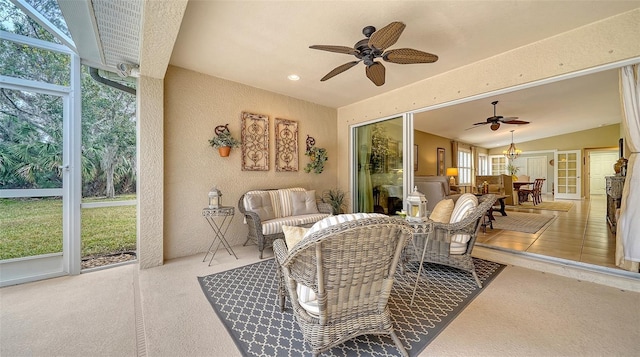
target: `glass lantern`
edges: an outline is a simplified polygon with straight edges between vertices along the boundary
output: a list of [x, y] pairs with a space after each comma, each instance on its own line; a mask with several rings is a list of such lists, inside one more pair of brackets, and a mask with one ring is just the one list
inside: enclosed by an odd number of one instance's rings
[[222, 193], [215, 187], [216, 186], [212, 187], [208, 194], [209, 202], [208, 206], [210, 209], [219, 208], [221, 207], [221, 199]]
[[415, 186], [413, 192], [407, 196], [407, 220], [420, 222], [424, 220], [427, 215], [427, 200], [425, 195], [417, 190], [417, 186]]

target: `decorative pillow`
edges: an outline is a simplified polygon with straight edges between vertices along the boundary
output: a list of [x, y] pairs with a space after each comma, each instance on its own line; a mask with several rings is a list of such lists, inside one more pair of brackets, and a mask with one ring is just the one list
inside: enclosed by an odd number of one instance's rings
[[465, 218], [474, 208], [478, 206], [478, 201], [477, 197], [473, 194], [469, 193], [465, 193], [460, 196], [456, 202], [450, 218], [449, 223], [455, 223], [459, 222]]
[[283, 225], [282, 229], [285, 236], [285, 240], [288, 250], [291, 251], [295, 244], [297, 244], [305, 235], [309, 229], [309, 228], [300, 227]]
[[305, 237], [311, 234], [333, 225], [346, 222], [363, 218], [374, 217], [387, 217], [386, 215], [377, 213], [353, 213], [349, 214], [343, 214], [331, 216], [325, 218], [315, 223], [309, 230], [305, 235]]
[[436, 222], [445, 223], [449, 223], [451, 215], [455, 206], [455, 205], [452, 199], [444, 199], [437, 203], [429, 217], [429, 219]]
[[306, 190], [303, 188], [297, 187], [294, 188], [279, 189], [276, 191], [280, 198], [279, 200], [280, 204], [280, 216], [277, 216], [277, 218], [284, 217], [292, 216], [293, 211], [292, 207], [291, 192], [304, 191]]
[[266, 221], [275, 218], [275, 215], [270, 196], [267, 192], [255, 192], [257, 193], [247, 194], [245, 197], [246, 209], [250, 211], [255, 212], [259, 216], [261, 221]]
[[292, 216], [301, 215], [319, 213], [316, 202], [315, 190], [311, 190], [309, 191], [294, 191], [290, 192], [290, 196], [292, 204]]
[[[461, 221], [469, 215], [478, 205], [478, 198], [473, 194], [469, 193], [465, 193], [458, 199], [453, 210], [449, 223], [456, 223]], [[466, 243], [470, 240], [471, 236], [467, 234], [457, 234], [451, 237], [450, 254], [463, 254], [466, 250]]]

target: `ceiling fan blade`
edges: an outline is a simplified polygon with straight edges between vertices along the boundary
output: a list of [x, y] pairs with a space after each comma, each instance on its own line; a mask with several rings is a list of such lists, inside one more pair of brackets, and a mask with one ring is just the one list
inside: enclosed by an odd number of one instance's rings
[[353, 48], [344, 46], [330, 45], [311, 45], [313, 46], [309, 46], [309, 48], [314, 49], [345, 54], [356, 55], [360, 52], [358, 51]]
[[396, 43], [403, 31], [406, 26], [403, 22], [393, 22], [388, 25], [374, 32], [369, 39], [369, 47], [377, 49], [382, 51]]
[[482, 125], [490, 124], [490, 122], [486, 121], [488, 122], [480, 122], [472, 124], [475, 126]]
[[[517, 118], [514, 118], [509, 120], [505, 120], [501, 121], [504, 123], [511, 124], [528, 124], [531, 122], [521, 120], [517, 120]], [[509, 119], [508, 117], [507, 119]]]
[[366, 74], [369, 79], [377, 86], [382, 86], [385, 82], [385, 67], [380, 62], [376, 62], [371, 65], [366, 67]]
[[354, 62], [349, 62], [339, 66], [335, 68], [327, 74], [321, 79], [321, 81], [325, 81], [335, 76], [336, 75], [341, 73], [351, 68], [360, 62], [361, 61], [352, 61]]
[[429, 63], [432, 63], [438, 61], [438, 56], [436, 55], [413, 49], [409, 48], [403, 48], [391, 50], [383, 54], [383, 59], [388, 62], [400, 64]]

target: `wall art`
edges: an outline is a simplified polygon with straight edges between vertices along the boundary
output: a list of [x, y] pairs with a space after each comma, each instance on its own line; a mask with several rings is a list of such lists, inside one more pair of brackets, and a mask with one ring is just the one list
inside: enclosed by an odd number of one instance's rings
[[276, 171], [285, 172], [298, 172], [298, 123], [295, 121], [276, 118], [275, 121], [275, 167]]
[[437, 176], [444, 176], [445, 174], [445, 149], [443, 148], [437, 148]]
[[265, 115], [242, 112], [241, 132], [242, 150], [242, 171], [269, 171], [269, 117]]

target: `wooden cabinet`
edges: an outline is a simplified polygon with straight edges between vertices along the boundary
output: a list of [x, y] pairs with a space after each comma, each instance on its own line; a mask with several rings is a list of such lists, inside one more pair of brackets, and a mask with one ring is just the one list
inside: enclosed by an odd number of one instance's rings
[[616, 231], [616, 226], [617, 222], [616, 217], [616, 211], [620, 206], [621, 198], [624, 184], [625, 176], [606, 176], [606, 185], [605, 189], [607, 197], [607, 221], [612, 232], [615, 233]]

